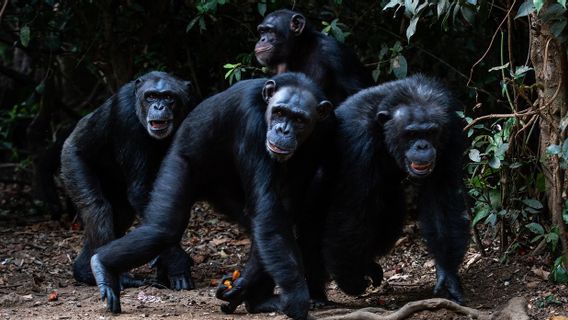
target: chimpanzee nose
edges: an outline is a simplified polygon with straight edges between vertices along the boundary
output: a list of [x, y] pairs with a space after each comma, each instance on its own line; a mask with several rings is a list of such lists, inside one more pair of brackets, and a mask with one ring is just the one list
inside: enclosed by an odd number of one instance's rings
[[429, 146], [428, 142], [424, 141], [418, 141], [416, 144], [417, 149], [422, 150], [424, 150], [428, 148]]
[[165, 106], [162, 104], [155, 104], [154, 106], [154, 110], [155, 109], [159, 111], [162, 111], [163, 110]]
[[288, 126], [283, 125], [279, 125], [276, 129], [278, 133], [285, 135], [288, 135], [290, 131], [288, 127]]

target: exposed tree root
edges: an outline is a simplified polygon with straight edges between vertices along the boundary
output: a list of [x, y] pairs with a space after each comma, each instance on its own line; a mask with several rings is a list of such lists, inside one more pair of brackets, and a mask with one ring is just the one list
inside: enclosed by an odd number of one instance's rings
[[490, 320], [528, 320], [527, 307], [526, 299], [519, 297], [515, 297], [508, 301], [506, 305], [497, 312], [487, 312], [463, 306], [447, 299], [437, 298], [428, 299], [410, 302], [406, 304], [401, 308], [395, 311], [388, 311], [381, 308], [365, 308], [354, 311], [350, 309], [339, 309], [320, 311], [313, 314], [318, 320], [399, 320], [406, 319], [415, 313], [422, 311], [428, 310], [447, 309], [456, 313], [466, 315], [473, 319]]

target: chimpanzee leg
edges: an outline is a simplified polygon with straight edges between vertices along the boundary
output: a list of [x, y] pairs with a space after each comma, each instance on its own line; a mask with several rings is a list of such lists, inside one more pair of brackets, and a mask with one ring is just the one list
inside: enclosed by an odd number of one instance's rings
[[307, 319], [309, 307], [309, 295], [303, 266], [292, 230], [291, 217], [286, 216], [284, 209], [279, 202], [275, 193], [256, 189], [253, 197], [256, 197], [255, 214], [252, 218], [252, 227], [253, 241], [257, 242], [259, 256], [266, 271], [281, 289], [280, 302], [281, 312], [294, 319]]
[[311, 304], [312, 308], [317, 308], [325, 306], [329, 303], [326, 293], [326, 284], [328, 277], [323, 261], [322, 248], [323, 226], [322, 220], [316, 221], [317, 219], [311, 222], [303, 221], [298, 225], [298, 244], [302, 252], [303, 263], [305, 268], [307, 284], [309, 291]]
[[174, 151], [169, 153], [164, 162], [154, 186], [154, 190], [144, 218], [143, 224], [123, 237], [101, 247], [91, 259], [91, 266], [103, 300], [107, 299], [107, 307], [114, 313], [120, 312], [119, 290], [118, 283], [118, 274], [148, 262], [169, 247], [176, 246], [179, 242], [187, 225], [190, 215], [190, 209], [193, 202], [190, 184], [191, 182], [189, 168], [186, 158]]
[[438, 294], [442, 289], [446, 288], [451, 299], [461, 304], [463, 303], [463, 293], [459, 277], [458, 270], [466, 251], [469, 239], [469, 222], [466, 214], [462, 188], [456, 187], [438, 187], [426, 186], [423, 190], [420, 203], [420, 222], [423, 236], [430, 251], [434, 256], [436, 264], [437, 281], [433, 293]]

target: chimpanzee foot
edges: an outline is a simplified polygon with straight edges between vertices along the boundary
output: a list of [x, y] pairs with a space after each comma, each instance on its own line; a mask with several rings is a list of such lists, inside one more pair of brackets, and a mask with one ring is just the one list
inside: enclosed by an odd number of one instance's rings
[[334, 306], [336, 305], [336, 303], [331, 301], [326, 298], [311, 298], [310, 301], [310, 310], [322, 309], [322, 308]]
[[175, 275], [168, 275], [168, 277], [170, 284], [170, 288], [174, 290], [190, 290], [195, 288], [195, 286], [191, 276], [189, 272], [188, 273], [184, 273]]
[[436, 284], [434, 288], [434, 295], [440, 295], [446, 289], [450, 299], [455, 302], [461, 305], [463, 304], [463, 293], [460, 282], [459, 277], [456, 273], [450, 273], [437, 269], [437, 280]]
[[98, 254], [94, 254], [91, 258], [90, 262], [92, 271], [100, 291], [101, 299], [103, 301], [107, 300], [107, 309], [113, 313], [121, 313], [120, 296], [120, 283], [119, 276], [114, 274], [107, 269], [102, 263], [99, 259]]
[[220, 306], [223, 313], [229, 314], [233, 313], [239, 305], [243, 302], [245, 297], [244, 278], [239, 278], [238, 271], [229, 274], [224, 276], [221, 280], [218, 286], [215, 294], [218, 299], [229, 302]]

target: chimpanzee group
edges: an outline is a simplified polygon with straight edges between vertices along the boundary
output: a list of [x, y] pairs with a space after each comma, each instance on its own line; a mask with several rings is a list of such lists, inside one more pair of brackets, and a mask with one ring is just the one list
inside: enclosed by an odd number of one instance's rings
[[[461, 172], [464, 143], [461, 121], [457, 115], [460, 105], [439, 81], [419, 74], [372, 87], [371, 75], [348, 48], [315, 30], [301, 13], [281, 9], [268, 15], [258, 27], [260, 37], [254, 49], [258, 62], [272, 69], [277, 75], [263, 79], [242, 80], [226, 90], [206, 99], [195, 107], [190, 83], [162, 72], [151, 72], [125, 85], [99, 108], [81, 120], [64, 144], [62, 155], [62, 176], [66, 190], [79, 210], [85, 231], [85, 244], [73, 267], [75, 280], [97, 286], [111, 313], [121, 312], [120, 289], [145, 283], [127, 276], [129, 270], [152, 260], [157, 267], [159, 279], [172, 289], [192, 289], [191, 260], [179, 243], [189, 220], [192, 204], [204, 199], [248, 230], [251, 238], [249, 258], [239, 277], [229, 275], [223, 278], [216, 292], [217, 297], [227, 302], [221, 309], [229, 314], [243, 302], [249, 312], [281, 312], [294, 319], [307, 319], [309, 307], [327, 304], [326, 282], [332, 279], [348, 295], [362, 294], [369, 284], [379, 285], [383, 277], [382, 269], [375, 259], [388, 254], [401, 234], [408, 214], [408, 183], [417, 208], [421, 232], [436, 263], [435, 293], [446, 292], [450, 299], [463, 304], [463, 295], [458, 272], [468, 244], [469, 234]], [[142, 221], [138, 227], [126, 233], [137, 215]]]

